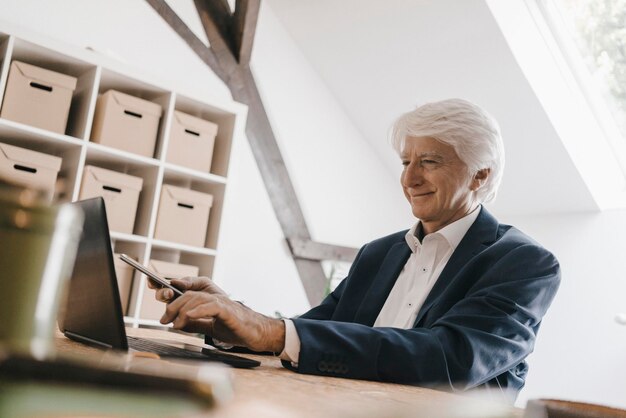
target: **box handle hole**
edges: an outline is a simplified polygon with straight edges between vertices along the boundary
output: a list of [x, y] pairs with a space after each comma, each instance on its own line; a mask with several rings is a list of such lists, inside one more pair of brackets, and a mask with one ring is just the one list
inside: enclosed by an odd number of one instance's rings
[[36, 173], [38, 169], [16, 164], [14, 166], [14, 169], [31, 173]]
[[101, 187], [105, 190], [114, 192], [119, 193], [123, 192], [122, 191], [121, 189], [109, 186], [104, 185]]
[[199, 136], [201, 135], [197, 132], [193, 131], [186, 129], [185, 128], [185, 132], [192, 135], [200, 137]]
[[34, 88], [40, 89], [48, 92], [52, 92], [53, 88], [51, 86], [47, 86], [36, 82], [30, 82], [30, 86]]
[[132, 116], [138, 118], [142, 118], [142, 115], [138, 113], [133, 112], [128, 110], [125, 110], [124, 113], [130, 116]]
[[192, 205], [190, 205], [182, 203], [178, 203], [178, 206], [181, 207], [189, 209], [193, 209], [195, 207]]

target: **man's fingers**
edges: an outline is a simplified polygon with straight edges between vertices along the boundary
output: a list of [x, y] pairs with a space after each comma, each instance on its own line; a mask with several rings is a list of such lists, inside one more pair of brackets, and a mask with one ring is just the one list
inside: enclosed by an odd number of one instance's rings
[[195, 297], [189, 298], [178, 310], [176, 314], [176, 318], [172, 322], [174, 329], [180, 329], [187, 328], [188, 324], [192, 321], [196, 319], [208, 319], [206, 316], [198, 318], [192, 318], [187, 314], [191, 311], [195, 309], [199, 306], [206, 305], [211, 305], [216, 304], [215, 298], [207, 295], [198, 295]]
[[210, 279], [208, 279], [207, 283], [206, 281], [206, 286], [204, 290], [212, 294], [221, 295], [227, 296], [227, 294], [218, 286]]
[[210, 279], [206, 277], [183, 277], [185, 278], [173, 279], [171, 280], [171, 284], [183, 291], [191, 290], [198, 291], [204, 290], [208, 283], [210, 283]]
[[214, 301], [209, 302], [201, 304], [191, 309], [186, 312], [186, 316], [192, 319], [196, 320], [194, 319], [213, 317], [219, 316], [220, 313], [223, 313], [223, 309]]
[[216, 297], [204, 292], [188, 291], [181, 296], [169, 303], [166, 307], [164, 315], [161, 319], [161, 323], [168, 323], [174, 321], [180, 317], [186, 317], [188, 311], [194, 308], [200, 304], [209, 302]]
[[210, 336], [212, 336], [213, 332], [213, 325], [214, 321], [211, 319], [201, 319], [197, 320], [190, 320], [186, 326], [185, 331], [192, 333], [198, 333]]
[[[157, 291], [156, 299], [163, 302], [167, 302], [174, 298], [174, 291], [165, 287], [160, 284], [148, 279], [148, 286], [153, 289], [156, 289]], [[192, 280], [196, 278], [189, 277], [191, 278], [177, 279], [172, 279], [170, 282], [174, 287], [184, 292], [188, 290], [201, 290], [201, 285], [194, 280]]]
[[180, 315], [176, 317], [172, 323], [173, 328], [176, 329], [182, 329], [186, 327], [188, 323], [189, 319], [187, 316]]
[[156, 300], [160, 301], [161, 302], [168, 302], [174, 297], [174, 293], [171, 289], [165, 288], [160, 288], [162, 289], [157, 289], [155, 295]]
[[147, 283], [149, 288], [154, 289], [159, 289], [163, 286], [162, 285], [154, 281], [148, 277]]
[[171, 302], [166, 305], [165, 311], [160, 321], [163, 325], [173, 321], [177, 317], [179, 309], [183, 306], [187, 299], [192, 297], [191, 293], [187, 293]]
[[210, 279], [207, 277], [186, 277], [178, 279], [172, 279], [171, 283], [176, 287], [184, 291], [187, 290], [201, 291], [206, 292], [212, 294], [217, 294], [227, 296], [225, 292]]

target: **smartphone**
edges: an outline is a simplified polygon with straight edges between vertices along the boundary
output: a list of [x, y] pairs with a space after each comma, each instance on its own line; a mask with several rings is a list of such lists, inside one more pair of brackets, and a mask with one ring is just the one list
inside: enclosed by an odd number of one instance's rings
[[184, 293], [182, 291], [175, 287], [166, 279], [160, 276], [156, 273], [148, 269], [131, 258], [124, 254], [120, 254], [120, 259], [147, 276], [152, 280], [157, 283], [164, 287], [171, 289], [174, 293], [174, 298], [182, 295]]

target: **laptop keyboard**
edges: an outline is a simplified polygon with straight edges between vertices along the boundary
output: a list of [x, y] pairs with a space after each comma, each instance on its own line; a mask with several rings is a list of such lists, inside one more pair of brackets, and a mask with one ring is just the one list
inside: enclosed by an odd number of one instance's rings
[[160, 343], [142, 338], [127, 336], [128, 344], [130, 348], [139, 351], [155, 353], [162, 357], [171, 357], [187, 359], [191, 359], [209, 361], [218, 361], [236, 367], [254, 367], [261, 364], [255, 360], [220, 352], [216, 350], [207, 349], [203, 349], [202, 353], [188, 350], [182, 348]]

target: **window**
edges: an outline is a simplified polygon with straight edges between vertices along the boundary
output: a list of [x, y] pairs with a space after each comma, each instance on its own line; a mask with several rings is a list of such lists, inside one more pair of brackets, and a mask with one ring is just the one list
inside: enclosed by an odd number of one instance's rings
[[[619, 140], [626, 144], [626, 0], [536, 0], [540, 9], [565, 57], [568, 62], [597, 117], [613, 141]], [[613, 133], [609, 124], [613, 124], [617, 129]]]
[[624, 124], [624, 88], [626, 41], [625, 29], [626, 0], [485, 0], [518, 64], [560, 140], [600, 210], [626, 208], [626, 131]]

